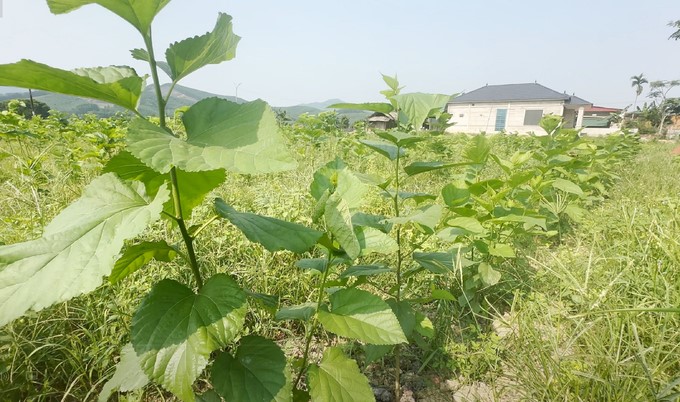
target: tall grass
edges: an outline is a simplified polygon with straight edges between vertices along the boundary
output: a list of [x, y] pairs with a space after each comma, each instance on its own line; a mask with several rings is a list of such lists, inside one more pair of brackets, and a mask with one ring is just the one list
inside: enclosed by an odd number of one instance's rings
[[543, 249], [532, 262], [537, 279], [532, 292], [517, 301], [511, 313], [512, 335], [509, 339], [505, 373], [514, 383], [513, 388], [529, 400], [608, 401], [677, 400], [680, 380], [680, 234], [680, 166], [670, 155], [671, 145], [654, 143], [645, 146], [635, 162], [623, 172], [621, 181], [612, 192], [609, 200], [592, 212], [566, 243], [554, 249]]

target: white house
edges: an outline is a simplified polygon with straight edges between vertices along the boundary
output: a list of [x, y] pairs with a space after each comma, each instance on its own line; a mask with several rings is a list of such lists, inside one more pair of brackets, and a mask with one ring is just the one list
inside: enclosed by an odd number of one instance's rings
[[542, 133], [543, 131], [538, 125], [542, 116], [549, 114], [563, 116], [567, 128], [583, 128], [584, 113], [586, 109], [591, 108], [593, 104], [576, 96], [558, 92], [537, 83], [527, 83], [524, 84], [488, 85], [454, 98], [447, 104], [447, 110], [452, 116], [449, 122], [455, 124], [446, 131], [471, 133], [488, 132], [516, 132], [525, 134], [529, 132]]

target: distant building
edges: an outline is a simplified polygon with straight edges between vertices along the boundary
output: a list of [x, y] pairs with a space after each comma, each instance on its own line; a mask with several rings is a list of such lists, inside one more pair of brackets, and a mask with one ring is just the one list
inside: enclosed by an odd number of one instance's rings
[[387, 130], [396, 127], [396, 119], [397, 117], [395, 113], [390, 113], [389, 115], [379, 112], [375, 112], [367, 118], [369, 127], [379, 130]]
[[583, 121], [583, 132], [592, 135], [600, 135], [609, 133], [620, 130], [620, 124], [612, 122], [612, 115], [621, 115], [623, 109], [603, 107], [599, 106], [594, 106], [585, 109]]
[[[560, 116], [564, 118], [566, 128], [581, 128], [586, 127], [585, 122], [589, 124], [595, 121], [591, 119], [585, 120], [586, 110], [592, 110], [593, 104], [579, 97], [558, 92], [537, 83], [526, 83], [523, 84], [488, 85], [456, 97], [448, 103], [446, 109], [452, 116], [449, 122], [455, 124], [446, 131], [453, 132], [463, 132], [474, 133], [485, 132], [489, 133], [506, 132], [526, 134], [530, 132], [541, 133], [545, 132], [538, 125], [540, 120], [544, 115], [551, 114]], [[592, 134], [600, 134], [602, 127], [598, 126]], [[583, 130], [590, 135], [589, 129]]]

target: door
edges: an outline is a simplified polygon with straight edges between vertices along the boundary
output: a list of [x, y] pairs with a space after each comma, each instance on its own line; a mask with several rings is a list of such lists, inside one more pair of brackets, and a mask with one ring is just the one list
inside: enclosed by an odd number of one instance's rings
[[507, 109], [497, 109], [496, 112], [495, 131], [502, 131], [504, 130], [506, 125]]

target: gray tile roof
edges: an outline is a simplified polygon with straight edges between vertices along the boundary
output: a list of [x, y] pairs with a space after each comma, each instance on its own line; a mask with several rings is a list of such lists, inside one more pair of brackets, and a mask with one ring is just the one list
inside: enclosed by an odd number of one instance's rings
[[462, 103], [520, 101], [551, 101], [549, 100], [564, 101], [568, 104], [575, 105], [590, 105], [591, 103], [581, 98], [558, 92], [537, 83], [524, 83], [522, 84], [488, 85], [453, 98], [450, 103], [458, 104]]

